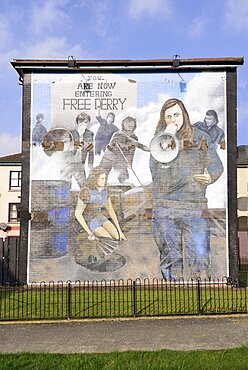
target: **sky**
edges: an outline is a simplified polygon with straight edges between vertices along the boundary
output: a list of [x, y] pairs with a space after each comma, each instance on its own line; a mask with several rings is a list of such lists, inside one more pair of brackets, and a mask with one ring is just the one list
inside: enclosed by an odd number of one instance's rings
[[209, 58], [244, 57], [244, 65], [238, 67], [238, 119], [237, 123], [238, 145], [248, 145], [248, 137], [247, 122], [248, 118], [248, 70], [246, 60], [248, 60], [248, 0], [87, 0], [0, 0], [0, 109], [1, 113], [0, 136], [0, 156], [21, 152], [22, 109], [22, 87], [19, 83], [18, 75], [10, 63], [14, 59], [67, 59], [70, 54], [77, 59], [171, 59], [177, 53], [181, 59], [194, 58]]

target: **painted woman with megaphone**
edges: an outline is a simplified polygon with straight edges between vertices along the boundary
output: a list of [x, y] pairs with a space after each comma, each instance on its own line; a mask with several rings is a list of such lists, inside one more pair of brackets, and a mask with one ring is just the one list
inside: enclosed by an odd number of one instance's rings
[[210, 137], [206, 133], [191, 125], [188, 113], [182, 101], [174, 98], [168, 100], [163, 104], [160, 114], [160, 118], [156, 128], [155, 135], [151, 143], [150, 167], [153, 183], [153, 228], [154, 236], [160, 252], [161, 271], [164, 278], [169, 279], [183, 277], [184, 266], [183, 261], [185, 260], [192, 276], [210, 275], [210, 227], [207, 215], [207, 204], [206, 191], [207, 185], [214, 183], [223, 173], [223, 166]]

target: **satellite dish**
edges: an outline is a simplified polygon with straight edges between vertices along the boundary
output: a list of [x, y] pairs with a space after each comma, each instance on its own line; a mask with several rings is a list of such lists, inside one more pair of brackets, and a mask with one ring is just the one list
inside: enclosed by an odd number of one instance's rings
[[0, 229], [4, 231], [6, 231], [8, 228], [10, 226], [5, 223], [0, 223]]

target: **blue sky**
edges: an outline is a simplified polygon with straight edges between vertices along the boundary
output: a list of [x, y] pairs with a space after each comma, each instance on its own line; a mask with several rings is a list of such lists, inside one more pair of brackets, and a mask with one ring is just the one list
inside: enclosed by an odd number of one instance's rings
[[0, 155], [6, 155], [20, 151], [21, 123], [22, 110], [21, 106], [22, 88], [18, 83], [18, 75], [10, 64], [12, 59], [67, 59], [69, 55], [74, 55], [78, 59], [171, 59], [175, 54], [179, 54], [181, 58], [194, 58], [245, 57], [245, 62], [243, 66], [238, 67], [238, 145], [248, 144], [248, 132], [247, 128], [248, 112], [248, 71], [246, 63], [248, 59], [248, 0], [11, 0], [0, 0], [0, 101], [1, 119], [0, 142]]

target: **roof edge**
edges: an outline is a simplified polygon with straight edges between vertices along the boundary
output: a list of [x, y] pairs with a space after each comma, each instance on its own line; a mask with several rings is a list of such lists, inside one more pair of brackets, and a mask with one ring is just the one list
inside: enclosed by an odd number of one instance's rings
[[6, 163], [10, 165], [12, 164], [16, 164], [20, 165], [22, 162], [22, 153], [16, 153], [14, 154], [9, 155], [1, 157], [0, 158], [0, 165], [4, 163]]
[[75, 70], [97, 68], [108, 69], [115, 68], [154, 68], [154, 67], [179, 69], [180, 68], [190, 68], [217, 67], [219, 68], [236, 67], [244, 64], [244, 57], [207, 58], [198, 58], [180, 59], [179, 56], [175, 55], [174, 59], [163, 59], [129, 60], [78, 60], [75, 58], [71, 60], [69, 56], [66, 60], [61, 59], [55, 60], [19, 59], [13, 59], [10, 64], [15, 68], [20, 75], [24, 75], [25, 71], [29, 72], [35, 70], [39, 70], [46, 69], [44, 70], [64, 69]]

